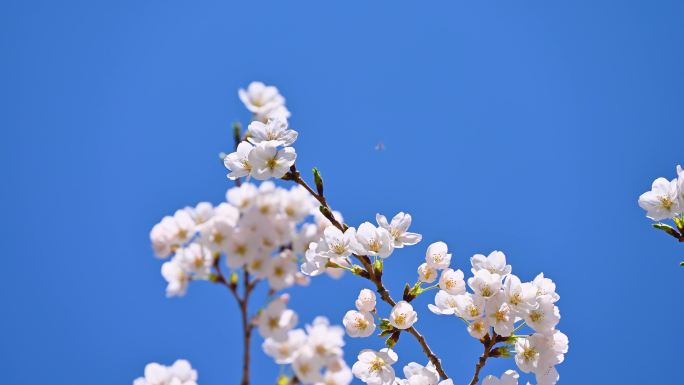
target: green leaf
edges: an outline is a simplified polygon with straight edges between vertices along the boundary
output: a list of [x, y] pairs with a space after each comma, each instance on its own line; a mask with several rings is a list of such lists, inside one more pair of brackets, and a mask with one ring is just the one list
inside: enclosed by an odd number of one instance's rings
[[658, 223], [651, 225], [655, 228], [663, 231], [678, 239], [682, 236], [676, 230], [670, 226], [662, 223]]

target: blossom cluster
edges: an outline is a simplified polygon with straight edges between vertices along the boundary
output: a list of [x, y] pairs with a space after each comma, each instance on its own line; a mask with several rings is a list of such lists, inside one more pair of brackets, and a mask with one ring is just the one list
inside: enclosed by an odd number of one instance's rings
[[647, 211], [647, 216], [654, 221], [660, 221], [666, 219], [671, 219], [684, 214], [684, 169], [678, 165], [676, 169], [678, 177], [671, 180], [661, 177], [656, 179], [652, 184], [651, 190], [642, 194], [639, 198], [639, 206]]
[[351, 369], [347, 365], [343, 358], [344, 332], [339, 326], [331, 326], [327, 318], [323, 317], [316, 317], [311, 325], [307, 325], [305, 329], [295, 328], [298, 320], [297, 314], [292, 310], [285, 307], [289, 298], [285, 295], [274, 300], [259, 314], [257, 321], [259, 333], [265, 339], [262, 346], [265, 353], [274, 359], [276, 363], [283, 365], [287, 364], [291, 366], [300, 383], [304, 384], [327, 385], [348, 385], [352, 379]]
[[[493, 330], [493, 336], [506, 337], [503, 341], [514, 342], [515, 361], [520, 370], [526, 373], [535, 373], [538, 385], [551, 385], [558, 381], [559, 376], [555, 366], [563, 361], [568, 348], [567, 336], [555, 328], [560, 320], [560, 313], [556, 303], [559, 299], [554, 282], [540, 273], [532, 282], [523, 282], [516, 276], [512, 274], [512, 267], [506, 263], [505, 254], [499, 251], [494, 251], [487, 256], [476, 254], [470, 260], [472, 277], [468, 278], [467, 283], [473, 293], [467, 292], [464, 274], [461, 270], [454, 270], [442, 265], [443, 269], [438, 284], [439, 290], [435, 297], [435, 304], [427, 305], [433, 313], [440, 315], [454, 315], [467, 323], [468, 334], [479, 340], [489, 338], [489, 332]], [[444, 261], [445, 245], [437, 247], [433, 244], [428, 249], [426, 259], [428, 263], [436, 258]], [[513, 335], [522, 325], [527, 325], [534, 332], [530, 335]], [[508, 352], [499, 353], [505, 356]]]
[[[215, 206], [207, 202], [178, 210], [171, 216], [166, 216], [151, 229], [150, 237], [157, 257], [164, 259], [171, 257], [162, 267], [162, 274], [168, 283], [167, 296], [183, 296], [191, 280], [211, 279], [212, 269], [219, 260], [221, 255], [225, 255], [227, 267], [234, 270], [243, 268], [255, 278], [267, 280], [271, 289], [277, 291], [291, 286], [296, 283], [306, 283], [306, 278], [298, 272], [297, 253], [301, 254], [312, 239], [318, 239], [331, 224], [317, 209], [309, 193], [299, 186], [284, 190], [267, 181], [258, 186], [248, 183], [229, 189], [226, 195], [227, 201]], [[331, 275], [338, 276], [344, 270], [338, 269], [326, 269]], [[313, 215], [314, 222], [303, 222]]]
[[309, 244], [301, 270], [306, 275], [315, 276], [325, 271], [327, 266], [338, 264], [346, 267], [351, 264], [349, 257], [353, 254], [381, 258], [389, 258], [395, 249], [410, 245], [414, 245], [422, 239], [421, 235], [407, 231], [413, 218], [408, 214], [401, 212], [393, 217], [392, 221], [388, 222], [385, 216], [377, 214], [376, 219], [378, 227], [369, 222], [362, 223], [358, 228], [349, 227], [343, 232], [337, 228], [332, 226], [325, 229], [323, 236]]
[[197, 385], [197, 380], [198, 376], [196, 370], [194, 370], [188, 361], [180, 359], [174, 362], [171, 366], [167, 366], [157, 363], [151, 363], [147, 364], [144, 370], [144, 376], [134, 380], [133, 385]]
[[284, 104], [285, 100], [274, 86], [267, 86], [259, 82], [252, 82], [246, 90], [241, 89], [238, 94], [248, 110], [254, 113], [254, 120], [249, 124], [245, 139], [238, 144], [235, 152], [228, 154], [224, 159], [224, 166], [231, 171], [228, 176], [231, 180], [243, 177], [253, 177], [259, 180], [283, 177], [294, 163], [296, 158], [296, 151], [292, 146], [297, 138], [298, 132], [288, 128], [288, 120], [290, 114]]

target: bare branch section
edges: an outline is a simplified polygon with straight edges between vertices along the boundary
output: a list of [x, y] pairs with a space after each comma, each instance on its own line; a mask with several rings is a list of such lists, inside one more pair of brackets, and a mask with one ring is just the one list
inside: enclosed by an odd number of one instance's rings
[[[347, 226], [341, 223], [335, 218], [326, 198], [322, 193], [322, 188], [320, 194], [316, 191], [303, 180], [295, 165], [293, 165], [288, 173], [281, 179], [290, 180], [305, 188], [321, 205], [321, 213], [337, 228], [343, 232], [346, 230]], [[366, 274], [356, 274], [369, 280], [375, 284], [376, 289], [383, 301], [393, 307], [397, 304], [391, 296], [389, 291], [383, 284], [381, 271], [374, 269], [373, 264], [368, 256], [363, 256], [354, 255], [363, 266]], [[444, 370], [439, 359], [429, 346], [425, 338], [414, 326], [406, 330], [414, 336], [421, 346], [424, 353], [435, 367], [437, 371], [442, 379], [448, 379], [449, 377]]]
[[240, 310], [241, 316], [241, 321], [243, 333], [243, 361], [241, 385], [249, 385], [250, 381], [251, 343], [252, 332], [254, 327], [248, 314], [249, 308], [249, 300], [252, 292], [259, 280], [257, 279], [251, 280], [248, 272], [244, 270], [243, 279], [243, 292], [241, 296], [238, 290], [237, 276], [232, 276], [227, 281], [220, 268], [220, 258], [215, 258], [213, 266], [217, 275], [214, 281], [224, 285], [229, 289], [236, 301]]

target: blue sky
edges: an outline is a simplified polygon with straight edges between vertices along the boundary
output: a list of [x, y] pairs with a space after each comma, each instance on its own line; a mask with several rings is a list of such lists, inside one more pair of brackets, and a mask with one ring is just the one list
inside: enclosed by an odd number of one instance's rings
[[[44, 383], [123, 385], [142, 373], [145, 362], [188, 358], [199, 371], [202, 385], [236, 383], [240, 365], [237, 308], [224, 288], [195, 284], [185, 299], [165, 299], [164, 284], [147, 239], [150, 226], [177, 208], [204, 200], [219, 202], [230, 184], [216, 155], [231, 145], [229, 122], [248, 119], [235, 91], [256, 79], [277, 85], [286, 96], [296, 130], [300, 170], [318, 166], [325, 178], [330, 202], [353, 225], [372, 219], [377, 211], [391, 215], [400, 210], [413, 214], [415, 230], [424, 234], [424, 246], [400, 251], [388, 263], [387, 283], [395, 293], [414, 275], [427, 243], [444, 239], [454, 252], [453, 264], [464, 269], [471, 254], [503, 250], [520, 278], [531, 279], [540, 271], [557, 281], [562, 319], [558, 327], [570, 337], [571, 348], [560, 370], [562, 383], [675, 383], [680, 377], [680, 350], [676, 337], [683, 316], [684, 247], [654, 230], [635, 201], [657, 176], [673, 177], [676, 163], [684, 163], [682, 147], [684, 84], [684, 4], [677, 1], [600, 1], [356, 2], [330, 2], [120, 1], [8, 1], [1, 4], [0, 19], [3, 82], [0, 88], [2, 185], [3, 278], [0, 282], [3, 383], [18, 385]], [[481, 348], [457, 320], [428, 313], [428, 296], [417, 299], [421, 328], [458, 385], [470, 378]], [[348, 276], [340, 281], [318, 278], [309, 289], [294, 289], [292, 305], [305, 323], [322, 313], [338, 323], [364, 282]], [[255, 384], [271, 384], [279, 369], [255, 347]], [[401, 362], [425, 361], [412, 339], [403, 338], [398, 349]], [[380, 341], [348, 341], [347, 360], [352, 363], [357, 351]], [[499, 359], [483, 371], [499, 374], [514, 362]], [[386, 150], [373, 149], [381, 141]]]

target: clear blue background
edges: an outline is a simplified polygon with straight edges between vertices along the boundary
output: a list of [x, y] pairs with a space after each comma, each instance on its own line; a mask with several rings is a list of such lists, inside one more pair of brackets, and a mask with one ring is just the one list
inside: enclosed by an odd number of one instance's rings
[[[559, 327], [570, 336], [571, 349], [560, 369], [562, 383], [675, 383], [681, 378], [681, 345], [678, 340], [683, 311], [684, 247], [653, 229], [635, 200], [657, 176], [673, 177], [675, 164], [684, 161], [682, 148], [684, 84], [684, 3], [677, 1], [489, 1], [397, 2], [195, 1], [4, 1], [0, 4], [1, 60], [0, 109], [2, 180], [2, 278], [0, 282], [0, 366], [4, 384], [127, 384], [142, 373], [145, 363], [187, 357], [200, 372], [201, 385], [235, 384], [240, 363], [237, 308], [224, 288], [193, 283], [187, 298], [166, 300], [159, 262], [152, 255], [147, 232], [164, 215], [204, 199], [219, 203], [230, 184], [216, 154], [231, 147], [230, 121], [249, 119], [235, 92], [254, 79], [277, 85], [285, 95], [301, 138], [296, 142], [301, 170], [317, 165], [324, 174], [331, 204], [352, 224], [402, 210], [414, 215], [414, 229], [424, 234], [423, 245], [397, 253], [388, 262], [387, 282], [397, 296], [404, 282], [413, 280], [427, 243], [444, 239], [453, 248], [455, 265], [465, 268], [472, 253], [504, 250], [518, 275], [529, 280], [542, 271], [558, 283], [562, 318]], [[418, 299], [420, 327], [458, 385], [470, 379], [480, 348], [457, 319], [433, 316], [424, 308], [432, 296]], [[294, 289], [292, 305], [305, 322], [322, 313], [338, 323], [365, 282], [350, 276], [342, 280], [316, 279], [309, 289]], [[279, 369], [262, 353], [256, 340], [254, 384], [271, 384]], [[413, 339], [404, 337], [398, 349], [402, 365], [410, 360], [425, 361]], [[380, 340], [348, 340], [348, 363], [362, 347], [379, 347]], [[514, 362], [501, 360], [488, 364], [484, 372], [499, 374]], [[385, 151], [373, 149], [381, 141]]]

